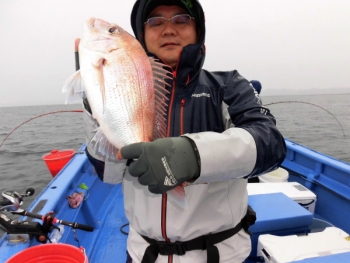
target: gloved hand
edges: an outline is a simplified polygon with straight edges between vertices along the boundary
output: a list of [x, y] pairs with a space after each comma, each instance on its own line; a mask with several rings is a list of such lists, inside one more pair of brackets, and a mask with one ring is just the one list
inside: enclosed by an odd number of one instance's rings
[[172, 138], [166, 138], [158, 139], [152, 142], [135, 143], [122, 147], [118, 155], [125, 159], [137, 159], [129, 165], [129, 172], [131, 176], [138, 177], [139, 184], [147, 185], [150, 192], [157, 194], [161, 194], [166, 192], [187, 181], [193, 180], [199, 177], [200, 171], [200, 163], [199, 156], [195, 151], [197, 150], [194, 143], [188, 137], [174, 137]]

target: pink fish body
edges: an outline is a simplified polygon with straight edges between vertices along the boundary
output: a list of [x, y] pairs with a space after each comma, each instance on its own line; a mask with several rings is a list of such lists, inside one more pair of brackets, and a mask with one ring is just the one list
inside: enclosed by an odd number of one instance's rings
[[76, 192], [71, 195], [67, 197], [69, 205], [72, 208], [76, 208], [80, 206], [80, 205], [83, 201], [84, 193], [80, 192]]
[[[96, 155], [111, 161], [115, 161], [118, 149], [131, 143], [152, 141], [166, 136], [166, 125], [165, 114], [167, 103], [166, 79], [170, 79], [168, 72], [161, 63], [152, 58], [149, 58], [140, 44], [136, 39], [118, 25], [109, 23], [100, 19], [90, 18], [85, 24], [79, 47], [79, 57], [80, 69], [65, 84], [63, 91], [71, 92], [66, 102], [77, 93], [85, 92], [91, 108], [93, 116], [100, 126], [91, 142], [95, 145]], [[184, 190], [182, 186], [177, 189], [179, 194], [175, 195], [174, 200], [184, 199]], [[172, 196], [171, 192], [176, 190], [167, 192]]]

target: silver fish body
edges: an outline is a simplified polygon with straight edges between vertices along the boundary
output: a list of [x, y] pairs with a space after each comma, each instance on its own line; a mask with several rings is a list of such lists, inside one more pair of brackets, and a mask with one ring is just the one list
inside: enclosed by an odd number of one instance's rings
[[[84, 91], [91, 107], [93, 117], [97, 120], [100, 127], [91, 141], [95, 146], [95, 154], [113, 162], [116, 158], [117, 149], [129, 144], [139, 142], [146, 142], [166, 136], [166, 121], [164, 117], [167, 105], [166, 88], [166, 80], [172, 78], [168, 76], [168, 71], [164, 69], [164, 65], [148, 57], [141, 45], [135, 38], [116, 24], [111, 24], [100, 19], [91, 18], [85, 23], [83, 34], [79, 46], [79, 56], [80, 70], [67, 80], [62, 91], [70, 91], [67, 101], [70, 101], [69, 97], [74, 97], [75, 93], [80, 93]], [[168, 191], [170, 200], [184, 208], [187, 208], [187, 202], [185, 198], [184, 184]]]
[[[99, 148], [110, 148], [109, 143], [118, 149], [130, 143], [151, 141], [156, 138], [165, 137], [166, 123], [164, 119], [166, 102], [166, 83], [165, 79], [170, 78], [164, 66], [148, 56], [138, 41], [126, 31], [117, 25], [106, 22], [100, 19], [90, 18], [84, 25], [83, 33], [79, 45], [79, 56], [80, 70], [66, 81], [63, 91], [69, 91], [71, 95], [84, 91], [92, 110], [92, 114], [99, 124], [100, 128], [94, 139]], [[102, 150], [102, 156], [109, 150]]]
[[107, 138], [116, 148], [120, 148], [125, 145], [137, 142], [145, 142], [153, 140], [154, 136], [155, 118], [155, 96], [153, 75], [151, 63], [145, 52], [137, 40], [124, 30], [118, 26], [98, 19], [91, 19], [84, 25], [84, 33], [79, 45], [80, 71], [88, 100], [93, 111], [93, 115], [98, 122], [104, 134]]

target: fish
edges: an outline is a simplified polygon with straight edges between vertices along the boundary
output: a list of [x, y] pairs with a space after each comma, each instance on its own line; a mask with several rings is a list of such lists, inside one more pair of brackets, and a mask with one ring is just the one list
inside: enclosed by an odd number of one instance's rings
[[72, 195], [68, 196], [67, 197], [69, 206], [72, 208], [78, 208], [83, 201], [84, 199], [84, 193], [82, 192], [74, 192]]
[[[104, 160], [116, 161], [118, 151], [125, 145], [141, 142], [149, 142], [159, 138], [166, 137], [166, 114], [168, 86], [170, 86], [167, 81], [173, 79], [165, 65], [154, 58], [148, 56], [138, 40], [117, 24], [107, 22], [98, 18], [90, 18], [84, 23], [82, 36], [78, 46], [80, 68], [64, 83], [63, 92], [68, 92], [66, 104], [72, 102], [78, 97], [87, 97], [92, 111], [92, 115], [99, 124], [91, 141], [96, 154]], [[187, 207], [183, 186], [179, 186], [167, 192], [171, 200], [183, 207]]]

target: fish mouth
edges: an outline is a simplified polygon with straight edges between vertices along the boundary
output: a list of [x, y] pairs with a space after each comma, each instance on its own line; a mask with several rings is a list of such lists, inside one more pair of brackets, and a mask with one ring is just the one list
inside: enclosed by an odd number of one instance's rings
[[106, 37], [98, 37], [100, 38], [96, 38], [85, 41], [90, 43], [93, 42], [103, 41], [114, 40], [112, 38]]

